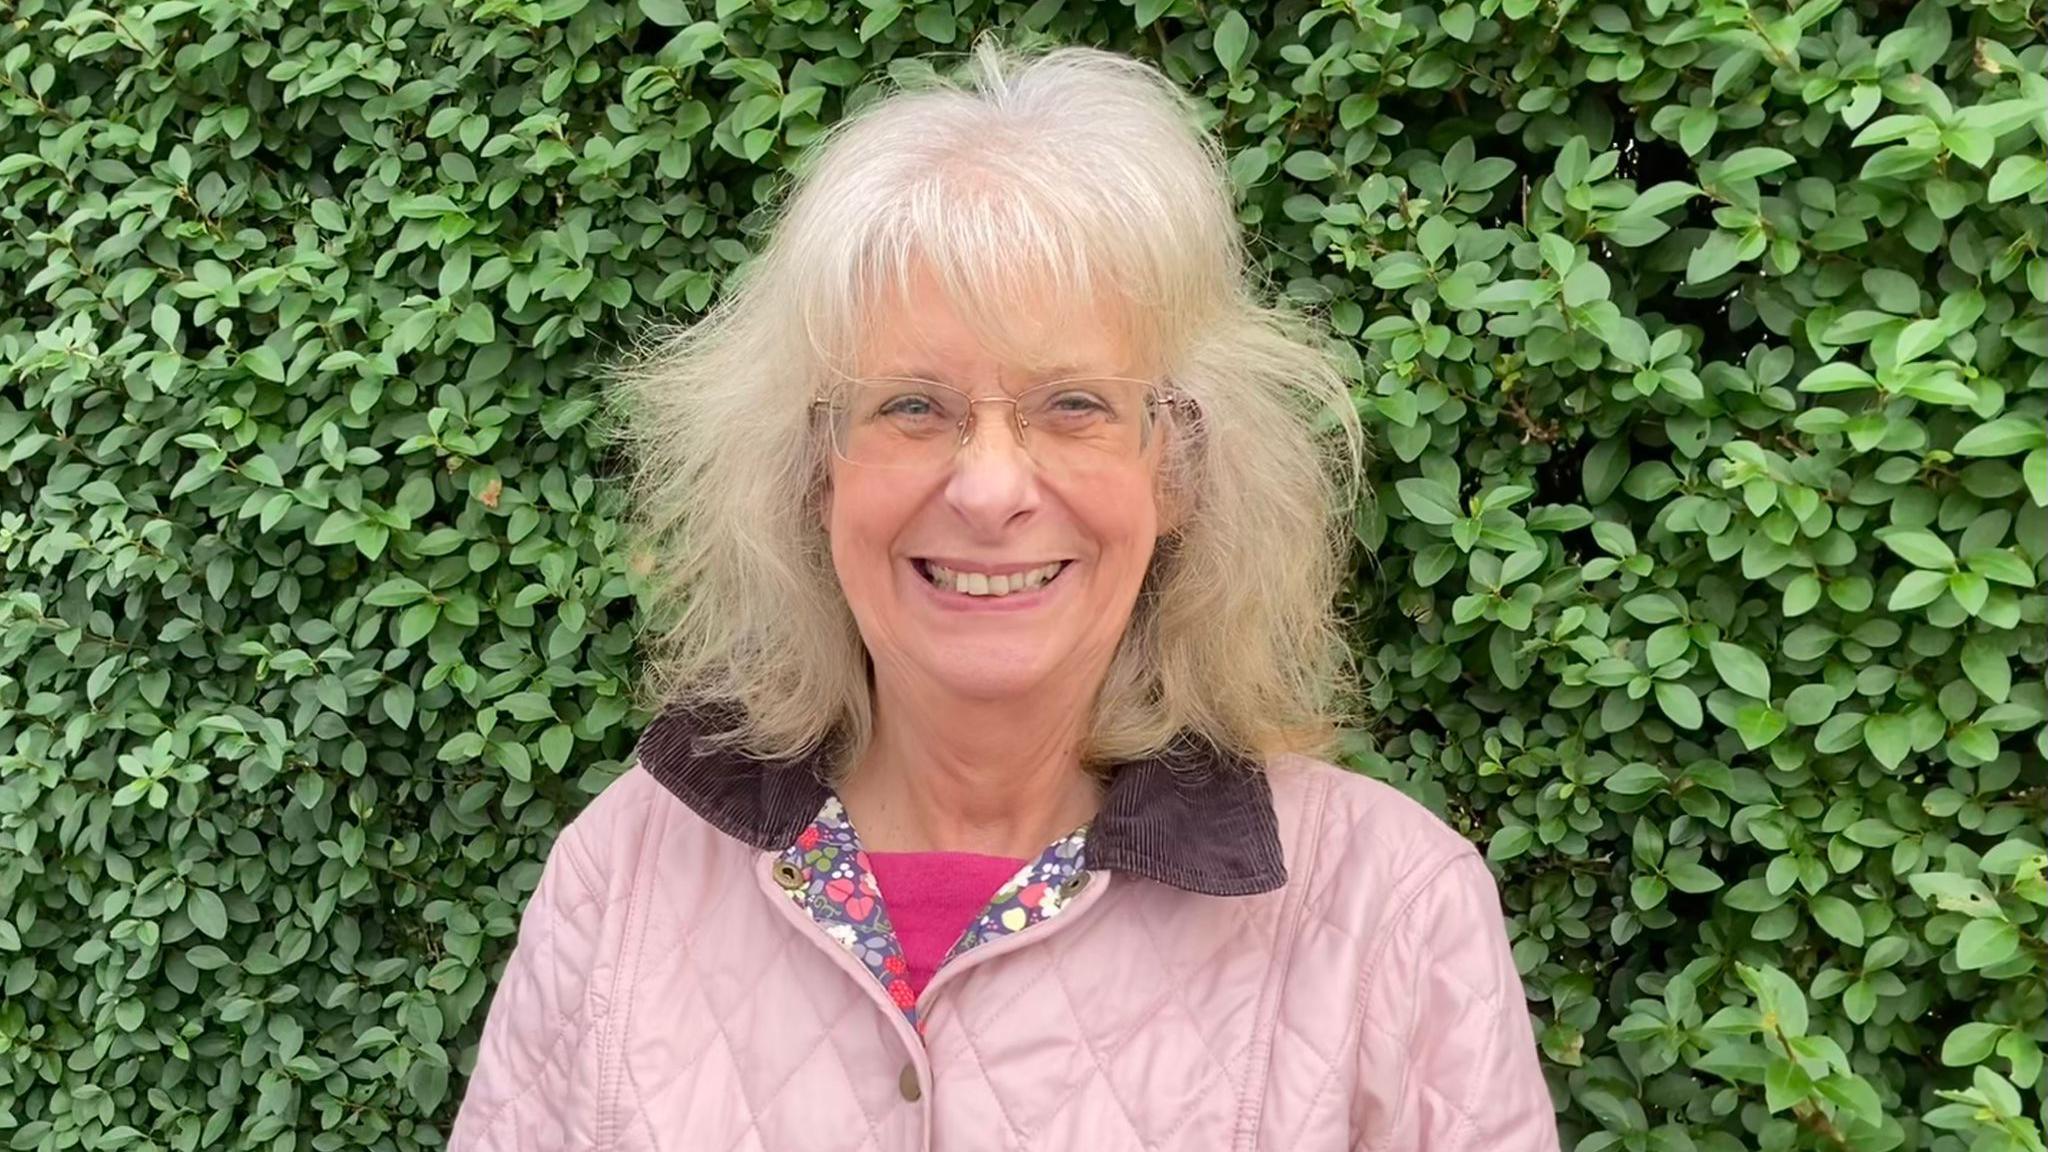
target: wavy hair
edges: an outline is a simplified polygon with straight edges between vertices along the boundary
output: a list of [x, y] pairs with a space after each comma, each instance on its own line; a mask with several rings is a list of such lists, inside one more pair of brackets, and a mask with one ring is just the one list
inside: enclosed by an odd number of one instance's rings
[[1319, 324], [1261, 297], [1262, 282], [1248, 258], [1218, 143], [1200, 127], [1194, 102], [1149, 64], [1082, 46], [1028, 54], [982, 39], [960, 73], [897, 86], [835, 124], [807, 152], [763, 246], [698, 323], [655, 330], [619, 365], [609, 412], [632, 459], [630, 535], [638, 569], [649, 575], [652, 617], [640, 690], [646, 706], [716, 705], [743, 719], [727, 736], [753, 755], [787, 758], [833, 744], [841, 767], [856, 761], [873, 731], [868, 658], [835, 576], [819, 511], [829, 455], [809, 402], [849, 367], [871, 318], [924, 268], [992, 351], [1024, 358], [1005, 319], [1026, 282], [1113, 310], [1123, 333], [1200, 412], [1175, 424], [1162, 477], [1179, 517], [1157, 551], [1097, 701], [1083, 756], [1092, 765], [1156, 754], [1186, 736], [1250, 758], [1327, 749], [1350, 693], [1349, 659], [1333, 606], [1345, 575], [1364, 441], [1344, 376]]

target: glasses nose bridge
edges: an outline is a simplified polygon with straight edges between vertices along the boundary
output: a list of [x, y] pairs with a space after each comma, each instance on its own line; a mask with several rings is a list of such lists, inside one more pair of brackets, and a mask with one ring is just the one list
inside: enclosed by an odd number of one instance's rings
[[967, 447], [977, 428], [977, 405], [986, 403], [1008, 405], [1010, 410], [1008, 420], [1013, 436], [1020, 448], [1029, 448], [1026, 436], [1026, 423], [1021, 414], [1020, 398], [1010, 396], [992, 396], [982, 397], [966, 396], [966, 413], [960, 423], [960, 435], [956, 445], [956, 452]]

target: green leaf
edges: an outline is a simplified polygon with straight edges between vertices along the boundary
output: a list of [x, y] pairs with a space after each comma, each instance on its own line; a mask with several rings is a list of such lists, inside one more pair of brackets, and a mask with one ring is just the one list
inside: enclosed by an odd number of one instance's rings
[[548, 766], [558, 773], [564, 770], [573, 751], [575, 742], [573, 731], [569, 725], [559, 723], [549, 727], [540, 737], [539, 748], [542, 759]]
[[281, 487], [285, 484], [282, 475], [275, 461], [267, 456], [255, 456], [244, 462], [240, 467], [241, 475], [258, 483], [272, 487]]
[[312, 543], [316, 546], [330, 546], [354, 541], [356, 530], [364, 523], [362, 514], [346, 509], [336, 509], [327, 516], [313, 534]]
[[2008, 698], [2011, 687], [2011, 670], [2006, 656], [1999, 645], [1989, 637], [1977, 636], [1965, 642], [1961, 655], [1961, 665], [1970, 682], [1988, 699], [1995, 702], [2003, 702]]
[[1760, 658], [1743, 646], [1727, 641], [1714, 641], [1709, 650], [1713, 665], [1722, 682], [1735, 690], [1758, 700], [1769, 700], [1771, 692], [1770, 675], [1767, 667]]
[[1782, 734], [1787, 726], [1785, 715], [1765, 703], [1757, 702], [1744, 705], [1737, 710], [1735, 727], [1746, 748], [1755, 749], [1769, 744]]
[[441, 609], [439, 604], [430, 601], [416, 604], [407, 609], [398, 617], [395, 639], [399, 647], [410, 647], [431, 632], [440, 619]]
[[1666, 181], [1641, 191], [1621, 210], [1626, 214], [1640, 216], [1655, 216], [1680, 206], [1703, 193], [1693, 184], [1676, 181]]
[[1990, 457], [2016, 455], [2048, 444], [2048, 418], [2025, 419], [2017, 416], [2003, 416], [1971, 428], [1957, 441], [1954, 450], [1957, 455], [1973, 457]]
[[1837, 702], [1835, 690], [1826, 685], [1816, 683], [1801, 685], [1792, 689], [1786, 700], [1784, 711], [1787, 719], [1791, 724], [1808, 727], [1820, 724], [1832, 715]]
[[1940, 571], [1915, 570], [1902, 576], [1887, 603], [1887, 609], [1891, 611], [1902, 611], [1924, 606], [1939, 598], [1948, 588], [1948, 576]]
[[1736, 967], [1738, 975], [1758, 998], [1760, 1011], [1765, 1015], [1765, 1028], [1774, 1028], [1790, 1039], [1806, 1035], [1809, 1018], [1805, 996], [1799, 985], [1783, 972], [1771, 966], [1754, 967], [1738, 961]]
[[1941, 1062], [1948, 1067], [1970, 1066], [1981, 1063], [1989, 1058], [1999, 1037], [2008, 1030], [2006, 1026], [1994, 1023], [1973, 1021], [1959, 1026], [1950, 1032], [1944, 1041], [1941, 1052]]
[[1397, 481], [1395, 487], [1402, 504], [1413, 518], [1421, 523], [1441, 526], [1451, 524], [1462, 516], [1454, 494], [1437, 482], [1424, 478], [1411, 477]]
[[1646, 912], [1662, 906], [1668, 894], [1669, 886], [1662, 878], [1654, 875], [1638, 875], [1632, 878], [1630, 886], [1632, 902], [1636, 908]]
[[1736, 180], [1752, 178], [1793, 165], [1797, 161], [1791, 154], [1780, 149], [1771, 147], [1752, 147], [1743, 149], [1720, 161], [1718, 175], [1720, 180]]
[[408, 684], [398, 683], [387, 686], [381, 698], [382, 705], [391, 721], [401, 729], [409, 727], [413, 714], [415, 699], [413, 691]]
[[1690, 894], [1701, 894], [1717, 890], [1723, 886], [1722, 878], [1712, 871], [1696, 863], [1682, 862], [1666, 866], [1664, 874], [1672, 887]]
[[860, 23], [857, 32], [860, 43], [865, 44], [891, 27], [900, 17], [903, 9], [898, 0], [878, 0], [870, 6], [870, 10]]
[[1215, 53], [1227, 72], [1234, 75], [1240, 70], [1245, 59], [1251, 38], [1249, 26], [1243, 15], [1233, 8], [1227, 10], [1215, 26], [1213, 45]]
[[687, 0], [636, 0], [641, 11], [651, 22], [668, 27], [682, 27], [692, 22], [692, 15]]
[[2003, 964], [2020, 953], [2021, 939], [2018, 929], [2007, 920], [1986, 918], [1973, 920], [1965, 925], [1955, 944], [1956, 963], [1964, 970], [1979, 970]]
[[1608, 789], [1624, 795], [1638, 795], [1665, 789], [1669, 783], [1662, 770], [1651, 764], [1638, 762], [1624, 766], [1604, 781]]
[[526, 722], [557, 719], [557, 713], [551, 698], [543, 692], [522, 692], [510, 695], [499, 701], [499, 706], [516, 721]]
[[1931, 533], [1917, 529], [1892, 529], [1880, 531], [1879, 539], [1896, 554], [1918, 568], [1945, 571], [1955, 568], [1956, 558], [1945, 542]]
[[267, 346], [259, 345], [245, 353], [241, 358], [241, 363], [251, 371], [266, 380], [273, 382], [282, 382], [285, 378], [285, 367], [276, 352]]
[[1810, 907], [1816, 921], [1829, 935], [1847, 944], [1860, 947], [1864, 943], [1865, 935], [1862, 921], [1854, 906], [1839, 897], [1823, 895], [1814, 899]]
[[1889, 714], [1871, 717], [1863, 725], [1862, 732], [1865, 743], [1872, 753], [1888, 770], [1897, 768], [1911, 751], [1911, 728], [1904, 716]]
[[1606, 274], [1597, 264], [1588, 262], [1575, 265], [1563, 280], [1561, 295], [1566, 305], [1573, 308], [1582, 307], [1595, 301], [1607, 299], [1610, 288], [1610, 281]]
[[1946, 339], [1946, 333], [1941, 322], [1935, 319], [1916, 319], [1908, 322], [1901, 331], [1896, 344], [1895, 357], [1899, 364], [1909, 363], [1942, 346]]
[[1308, 182], [1317, 182], [1329, 179], [1338, 172], [1337, 165], [1324, 153], [1312, 151], [1298, 151], [1288, 154], [1283, 163], [1283, 169], [1297, 179]]
[[1460, 41], [1470, 43], [1476, 27], [1476, 13], [1471, 5], [1466, 3], [1457, 3], [1442, 11], [1438, 15], [1439, 22], [1447, 34]]
[[1737, 234], [1718, 230], [1708, 234], [1704, 241], [1690, 253], [1687, 264], [1686, 283], [1701, 284], [1715, 279], [1733, 269], [1741, 260], [1742, 240]]
[[449, 1069], [445, 1065], [431, 1060], [421, 1059], [414, 1062], [406, 1073], [406, 1084], [407, 1090], [423, 1114], [431, 1115], [439, 1108], [446, 1095]]
[[1669, 681], [1661, 681], [1656, 684], [1655, 693], [1659, 708], [1672, 722], [1687, 730], [1698, 730], [1703, 722], [1703, 714], [1698, 696], [1685, 685]]
[[1903, 835], [1900, 831], [1884, 821], [1875, 819], [1865, 819], [1856, 821], [1843, 834], [1856, 843], [1868, 847], [1888, 847], [1902, 839]]
[[187, 917], [198, 931], [215, 940], [223, 939], [227, 934], [228, 920], [224, 904], [219, 896], [210, 890], [193, 888], [188, 890], [185, 909]]
[[1688, 156], [1698, 156], [1711, 141], [1719, 122], [1718, 112], [1712, 106], [1695, 106], [1685, 111], [1680, 122], [1678, 136], [1682, 148]]
[[473, 344], [486, 345], [496, 341], [496, 331], [494, 319], [489, 309], [481, 302], [473, 302], [464, 309], [455, 326], [457, 336]]
[[2024, 154], [2013, 154], [2005, 157], [1988, 183], [1986, 196], [1990, 202], [1997, 203], [2025, 196], [2038, 203], [2043, 197], [2033, 194], [2048, 187], [2048, 159]]
[[1682, 606], [1667, 595], [1651, 593], [1633, 597], [1623, 602], [1622, 607], [1627, 614], [1644, 623], [1661, 624], [1680, 619], [1684, 613]]
[[1869, 268], [1864, 271], [1861, 278], [1863, 288], [1880, 308], [1897, 315], [1914, 316], [1919, 312], [1921, 305], [1921, 291], [1919, 283], [1906, 273], [1891, 268]]
[[1807, 374], [1797, 385], [1798, 391], [1812, 393], [1829, 393], [1874, 388], [1877, 382], [1868, 372], [1853, 363], [1837, 361], [1822, 366]]
[[1491, 862], [1500, 863], [1513, 859], [1527, 852], [1534, 841], [1534, 829], [1527, 825], [1515, 824], [1505, 824], [1494, 834], [1488, 843], [1487, 856]]
[[2016, 587], [2033, 588], [2038, 586], [2035, 570], [2025, 559], [2008, 549], [1994, 549], [1973, 553], [1963, 558], [1964, 565], [1974, 574]]

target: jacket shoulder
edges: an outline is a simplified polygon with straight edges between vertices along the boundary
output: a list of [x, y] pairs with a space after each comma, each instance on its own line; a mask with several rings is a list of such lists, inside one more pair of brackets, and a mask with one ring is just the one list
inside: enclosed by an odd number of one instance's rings
[[723, 848], [744, 851], [744, 847], [724, 837], [655, 779], [636, 757], [629, 760], [628, 769], [605, 786], [562, 828], [554, 852], [567, 850], [573, 863], [600, 890], [613, 889], [637, 871], [642, 859], [654, 852], [717, 853]]
[[1291, 872], [1303, 864], [1311, 874], [1292, 878], [1319, 888], [1366, 889], [1383, 898], [1414, 894], [1439, 872], [1464, 858], [1479, 859], [1473, 844], [1425, 806], [1383, 781], [1309, 756], [1286, 755], [1269, 760], [1267, 768]]

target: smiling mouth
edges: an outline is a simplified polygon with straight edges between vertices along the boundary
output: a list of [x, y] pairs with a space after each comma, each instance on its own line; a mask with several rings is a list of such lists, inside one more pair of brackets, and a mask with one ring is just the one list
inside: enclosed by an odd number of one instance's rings
[[1052, 582], [1067, 568], [1071, 561], [1055, 561], [1026, 570], [1005, 574], [955, 571], [925, 560], [913, 560], [913, 565], [927, 582], [943, 590], [976, 597], [997, 598], [1038, 589]]

